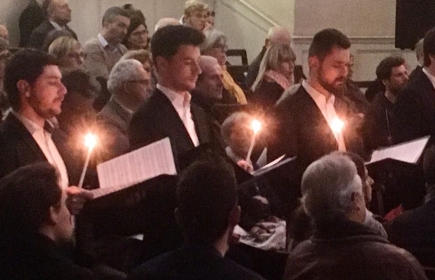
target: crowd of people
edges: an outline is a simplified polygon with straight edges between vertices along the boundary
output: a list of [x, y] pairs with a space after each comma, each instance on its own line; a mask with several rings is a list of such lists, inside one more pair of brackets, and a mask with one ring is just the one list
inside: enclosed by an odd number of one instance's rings
[[[406, 61], [400, 56], [385, 57], [376, 68], [376, 78], [365, 94], [352, 79], [351, 40], [339, 30], [328, 28], [316, 33], [308, 50], [308, 75], [297, 71], [296, 56], [291, 46], [291, 35], [285, 27], [275, 26], [270, 29], [260, 52], [251, 64], [242, 82], [234, 77], [227, 59], [228, 44], [226, 35], [214, 27], [215, 13], [199, 0], [187, 0], [182, 19], [163, 18], [158, 21], [151, 37], [144, 13], [129, 4], [107, 8], [102, 18], [100, 32], [86, 42], [81, 42], [70, 27], [71, 13], [67, 0], [32, 0], [19, 18], [20, 44], [16, 49], [9, 46], [7, 29], [0, 24], [0, 279], [428, 279], [435, 268], [435, 150], [431, 139], [419, 161], [411, 167], [400, 168], [379, 164], [374, 167], [365, 164], [374, 150], [435, 134], [435, 27], [415, 46], [419, 65], [409, 76]], [[91, 190], [99, 188], [97, 165], [166, 138], [170, 139], [179, 174], [171, 179], [157, 181], [128, 196], [119, 196], [115, 204], [98, 209]], [[77, 187], [88, 150], [82, 143], [84, 134], [90, 130], [100, 137], [84, 178], [84, 187]], [[266, 164], [282, 156], [283, 160], [268, 170]], [[261, 131], [250, 127], [260, 119]]]

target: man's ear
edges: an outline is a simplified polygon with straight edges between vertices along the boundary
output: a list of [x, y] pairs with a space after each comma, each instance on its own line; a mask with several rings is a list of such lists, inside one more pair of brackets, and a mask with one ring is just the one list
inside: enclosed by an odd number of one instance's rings
[[156, 69], [158, 73], [166, 70], [168, 66], [168, 62], [164, 57], [158, 56], [155, 60], [155, 69]]
[[387, 86], [387, 85], [389, 82], [389, 80], [387, 79], [383, 79], [382, 82], [383, 85], [386, 86]]
[[239, 205], [235, 205], [233, 209], [231, 210], [229, 220], [229, 225], [232, 227], [236, 226], [240, 221], [241, 211], [241, 209]]
[[23, 80], [19, 80], [17, 83], [17, 88], [20, 94], [24, 94], [26, 98], [30, 96], [30, 85], [27, 81]]
[[318, 57], [316, 56], [310, 56], [309, 55], [308, 60], [309, 69], [317, 69], [319, 67], [320, 63], [320, 61]]
[[49, 211], [49, 217], [47, 221], [47, 225], [52, 226], [56, 225], [59, 221], [59, 210], [52, 206], [50, 206]]

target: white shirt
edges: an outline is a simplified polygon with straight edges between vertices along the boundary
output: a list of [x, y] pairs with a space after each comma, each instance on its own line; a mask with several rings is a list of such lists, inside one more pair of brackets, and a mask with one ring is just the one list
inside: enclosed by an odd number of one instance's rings
[[53, 141], [50, 133], [46, 131], [41, 127], [32, 121], [12, 110], [11, 113], [21, 121], [26, 128], [30, 133], [37, 144], [47, 159], [49, 163], [53, 165], [58, 171], [60, 175], [62, 188], [66, 188], [69, 186], [67, 170], [63, 160], [58, 151]]
[[49, 22], [54, 26], [56, 30], [64, 30], [65, 28], [61, 26], [57, 23], [53, 21], [50, 20]]
[[156, 88], [163, 92], [163, 93], [171, 102], [173, 106], [177, 112], [185, 127], [190, 136], [195, 147], [199, 146], [199, 140], [195, 129], [195, 125], [193, 121], [191, 112], [190, 108], [191, 104], [190, 105], [191, 95], [187, 92], [182, 93], [184, 94], [180, 94], [169, 89], [157, 83]]
[[346, 148], [344, 140], [343, 133], [337, 131], [333, 129], [333, 124], [338, 118], [335, 109], [334, 104], [335, 100], [335, 96], [331, 94], [328, 99], [322, 94], [312, 87], [305, 81], [303, 80], [302, 85], [314, 101], [324, 117], [332, 131], [337, 142], [339, 151], [346, 151]]
[[99, 41], [99, 42], [103, 48], [104, 48], [109, 45], [109, 44], [105, 38], [103, 37], [101, 33], [98, 33], [97, 37]]
[[426, 69], [426, 68], [423, 67], [422, 72], [423, 70], [423, 72], [428, 78], [432, 84], [435, 89], [435, 77], [429, 73]]

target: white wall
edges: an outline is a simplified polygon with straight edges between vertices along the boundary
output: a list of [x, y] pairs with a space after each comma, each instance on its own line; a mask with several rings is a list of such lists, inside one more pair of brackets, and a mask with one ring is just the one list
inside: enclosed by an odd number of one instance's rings
[[9, 31], [11, 44], [14, 46], [18, 45], [19, 39], [18, 19], [21, 12], [28, 4], [30, 0], [0, 0], [0, 24], [5, 24]]

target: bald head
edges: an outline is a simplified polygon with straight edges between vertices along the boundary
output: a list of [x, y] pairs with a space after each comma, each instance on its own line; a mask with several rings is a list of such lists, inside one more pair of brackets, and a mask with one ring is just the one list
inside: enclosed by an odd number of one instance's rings
[[279, 26], [275, 26], [271, 28], [270, 27], [268, 34], [266, 38], [266, 45], [268, 46], [272, 45], [283, 44], [290, 45], [291, 41], [291, 36], [289, 32], [285, 27]]
[[3, 25], [0, 24], [0, 37], [6, 40], [9, 40], [9, 34], [7, 28]]
[[155, 26], [155, 31], [162, 28], [166, 26], [173, 25], [181, 25], [181, 24], [177, 19], [173, 18], [161, 18], [157, 23]]
[[202, 71], [198, 78], [196, 85], [195, 91], [202, 95], [202, 97], [212, 100], [221, 100], [222, 98], [223, 85], [222, 80], [223, 73], [222, 68], [219, 64], [217, 59], [213, 57], [209, 56], [201, 56], [199, 61], [199, 65]]

